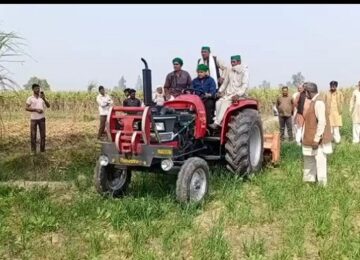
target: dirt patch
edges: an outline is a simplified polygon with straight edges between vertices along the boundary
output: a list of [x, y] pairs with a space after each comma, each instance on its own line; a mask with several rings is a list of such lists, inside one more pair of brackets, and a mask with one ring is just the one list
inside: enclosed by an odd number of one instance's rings
[[0, 182], [0, 186], [7, 186], [21, 188], [28, 189], [32, 189], [36, 187], [47, 187], [51, 190], [53, 191], [62, 190], [67, 190], [73, 188], [73, 184], [69, 182], [65, 182], [47, 181], [10, 181], [6, 182]]
[[200, 230], [203, 230], [207, 232], [211, 230], [214, 225], [218, 222], [221, 212], [223, 212], [225, 208], [224, 204], [220, 201], [214, 201], [216, 202], [212, 202], [204, 212], [195, 218], [195, 226], [199, 227]]
[[266, 259], [271, 258], [282, 249], [282, 226], [278, 223], [274, 222], [274, 223], [259, 225], [253, 227], [249, 225], [245, 225], [241, 227], [233, 226], [227, 226], [224, 233], [225, 237], [232, 247], [233, 259], [245, 259], [246, 255], [244, 249], [244, 244], [248, 244], [254, 241], [264, 241], [264, 246]]
[[305, 253], [304, 255], [304, 259], [320, 259], [319, 254], [318, 244], [318, 240], [316, 237], [315, 233], [311, 231], [311, 224], [308, 224], [305, 229], [304, 242], [304, 249]]

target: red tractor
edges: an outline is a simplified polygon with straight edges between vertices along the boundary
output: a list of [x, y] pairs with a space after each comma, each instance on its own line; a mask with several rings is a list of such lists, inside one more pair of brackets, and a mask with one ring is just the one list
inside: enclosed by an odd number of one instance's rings
[[[270, 156], [273, 162], [279, 161], [279, 151], [280, 143], [278, 135], [268, 135], [264, 137], [262, 123], [258, 110], [258, 101], [250, 98], [242, 99], [228, 108], [225, 114], [221, 129], [217, 132], [207, 128], [205, 107], [200, 97], [193, 94], [183, 94], [171, 101], [166, 101], [160, 111], [154, 107], [152, 101], [151, 72], [145, 60], [141, 59], [144, 63], [143, 75], [144, 107], [129, 107], [115, 106], [111, 108], [107, 120], [107, 127], [108, 141], [102, 143], [101, 153], [96, 164], [94, 177], [96, 189], [100, 194], [118, 197], [124, 194], [131, 182], [131, 172], [136, 170], [144, 172], [170, 173], [177, 174], [176, 191], [176, 199], [181, 202], [201, 202], [208, 192], [209, 176], [209, 168], [208, 163], [226, 160], [227, 168], [231, 173], [246, 177], [262, 168], [264, 156]], [[264, 151], [264, 138], [265, 140], [265, 154]]]

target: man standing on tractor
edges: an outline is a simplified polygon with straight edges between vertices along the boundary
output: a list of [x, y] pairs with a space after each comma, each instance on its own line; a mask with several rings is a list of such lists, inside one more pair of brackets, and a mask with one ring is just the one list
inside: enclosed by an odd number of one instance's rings
[[336, 81], [331, 81], [330, 84], [330, 91], [326, 93], [325, 98], [325, 102], [327, 107], [330, 121], [331, 129], [335, 143], [340, 143], [341, 138], [340, 133], [340, 127], [342, 127], [342, 110], [344, 101], [344, 97], [342, 93], [339, 91], [337, 91], [338, 82]]
[[332, 145], [331, 141], [332, 137], [330, 124], [325, 103], [319, 96], [317, 85], [311, 82], [307, 82], [305, 85], [306, 96], [311, 101], [305, 115], [304, 130], [302, 145], [302, 150], [304, 157], [304, 163], [303, 182], [317, 182], [321, 185], [326, 186], [327, 182], [327, 154], [332, 154]]
[[182, 59], [177, 57], [172, 60], [173, 65], [174, 67], [174, 71], [170, 73], [166, 76], [165, 85], [164, 83], [165, 92], [167, 92], [166, 88], [167, 89], [169, 90], [169, 94], [175, 97], [175, 98], [181, 94], [185, 89], [190, 87], [192, 82], [190, 74], [186, 71], [182, 69], [183, 64], [183, 60]]
[[231, 63], [232, 67], [226, 74], [225, 80], [219, 89], [217, 96], [221, 97], [216, 102], [216, 115], [213, 124], [209, 125], [210, 128], [215, 129], [220, 128], [225, 113], [227, 109], [232, 103], [237, 102], [240, 98], [245, 96], [249, 85], [249, 74], [247, 65], [241, 64], [241, 55], [235, 55], [231, 57]]
[[199, 64], [197, 67], [197, 71], [198, 77], [193, 80], [192, 83], [192, 87], [194, 90], [196, 95], [200, 96], [202, 99], [204, 103], [206, 110], [207, 124], [210, 124], [214, 115], [215, 100], [216, 90], [216, 85], [215, 81], [212, 77], [207, 75], [208, 67], [207, 65], [203, 64]]
[[125, 99], [123, 102], [123, 106], [126, 107], [139, 107], [141, 106], [141, 102], [140, 100], [136, 98], [136, 90], [134, 89], [130, 89], [129, 94], [130, 92], [130, 94], [129, 98]]
[[105, 128], [108, 112], [109, 114], [110, 107], [113, 103], [113, 101], [109, 95], [105, 93], [105, 89], [103, 86], [99, 86], [98, 91], [100, 92], [99, 93], [96, 99], [98, 106], [99, 111], [100, 121], [99, 129], [97, 138], [100, 140], [105, 130]]
[[360, 80], [358, 83], [357, 89], [354, 90], [352, 94], [352, 96], [350, 100], [350, 107], [349, 111], [351, 116], [352, 116], [353, 130], [353, 143], [359, 143], [360, 141]]
[[288, 95], [288, 87], [283, 85], [282, 90], [282, 96], [278, 98], [276, 104], [279, 115], [280, 137], [282, 142], [284, 140], [285, 126], [286, 126], [288, 134], [289, 141], [293, 140], [292, 122], [293, 106], [293, 102], [292, 97]]
[[31, 112], [31, 121], [30, 125], [31, 135], [31, 149], [32, 153], [36, 153], [36, 147], [37, 127], [39, 127], [40, 137], [40, 152], [45, 152], [45, 144], [46, 132], [45, 115], [44, 111], [45, 109], [45, 105], [48, 109], [50, 107], [50, 103], [46, 100], [45, 95], [43, 91], [40, 92], [40, 86], [37, 84], [32, 84], [33, 95], [27, 98], [25, 110]]
[[204, 45], [201, 49], [201, 56], [203, 57], [198, 60], [198, 64], [204, 64], [208, 66], [209, 70], [209, 76], [211, 76], [214, 80], [215, 78], [216, 88], [217, 90], [222, 84], [224, 80], [227, 69], [226, 65], [220, 60], [215, 56], [212, 55], [210, 51], [210, 47]]

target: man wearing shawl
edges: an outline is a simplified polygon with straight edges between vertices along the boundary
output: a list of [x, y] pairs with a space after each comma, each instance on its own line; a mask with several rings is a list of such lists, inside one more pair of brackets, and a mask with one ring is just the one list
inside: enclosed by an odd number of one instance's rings
[[222, 84], [226, 75], [227, 68], [225, 64], [215, 56], [212, 55], [210, 51], [210, 47], [206, 46], [201, 47], [201, 52], [202, 58], [198, 59], [198, 64], [204, 64], [208, 66], [209, 70], [208, 72], [210, 77], [211, 76], [215, 80], [217, 90]]
[[235, 55], [231, 57], [231, 62], [232, 68], [228, 71], [224, 81], [220, 88], [218, 93], [219, 99], [216, 103], [216, 116], [214, 120], [214, 123], [209, 126], [213, 129], [216, 129], [220, 127], [225, 113], [227, 109], [232, 103], [237, 102], [240, 98], [245, 96], [249, 83], [249, 78], [248, 67], [241, 63], [241, 55]]

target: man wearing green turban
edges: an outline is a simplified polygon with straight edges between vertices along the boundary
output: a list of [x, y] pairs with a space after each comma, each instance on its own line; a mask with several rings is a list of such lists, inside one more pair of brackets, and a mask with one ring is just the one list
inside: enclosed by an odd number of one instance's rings
[[227, 68], [225, 64], [215, 56], [212, 55], [210, 51], [210, 47], [204, 45], [201, 49], [201, 54], [202, 58], [198, 59], [198, 64], [204, 64], [208, 66], [209, 67], [209, 71], [208, 72], [210, 76], [215, 80], [217, 90], [218, 88], [222, 84], [226, 74]]
[[220, 97], [216, 103], [216, 116], [214, 120], [214, 123], [210, 125], [211, 128], [216, 129], [220, 127], [225, 113], [227, 109], [232, 103], [237, 102], [240, 98], [245, 96], [249, 85], [249, 74], [247, 65], [241, 64], [241, 55], [232, 55], [231, 58], [231, 62], [232, 68], [228, 71], [223, 83], [219, 89], [218, 96]]
[[192, 87], [194, 90], [196, 95], [200, 96], [202, 99], [206, 109], [206, 112], [207, 124], [210, 124], [214, 115], [215, 101], [215, 97], [217, 89], [216, 88], [216, 84], [214, 79], [207, 74], [208, 68], [208, 66], [204, 64], [199, 64], [197, 68], [197, 71], [198, 77], [193, 80], [192, 83]]
[[190, 74], [186, 71], [181, 69], [183, 65], [183, 61], [181, 58], [177, 57], [172, 60], [174, 71], [169, 73], [166, 77], [164, 88], [165, 94], [166, 96], [170, 95], [174, 97], [176, 97], [180, 95], [185, 89], [191, 86], [191, 78]]

